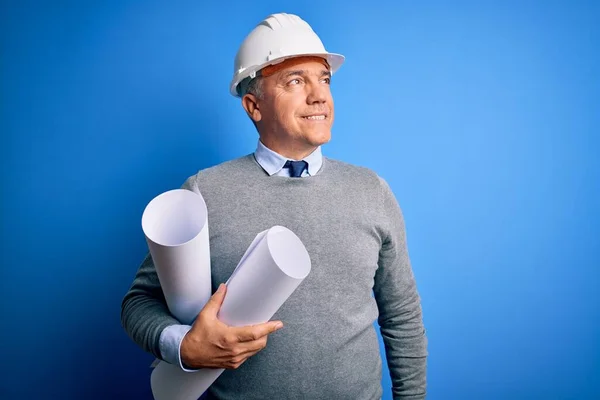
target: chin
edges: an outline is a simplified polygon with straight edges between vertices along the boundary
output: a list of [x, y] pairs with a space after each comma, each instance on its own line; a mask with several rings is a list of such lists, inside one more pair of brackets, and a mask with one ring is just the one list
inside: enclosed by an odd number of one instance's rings
[[328, 143], [331, 139], [331, 135], [330, 131], [326, 131], [328, 132], [316, 132], [309, 135], [308, 138], [309, 143], [314, 146], [319, 146]]

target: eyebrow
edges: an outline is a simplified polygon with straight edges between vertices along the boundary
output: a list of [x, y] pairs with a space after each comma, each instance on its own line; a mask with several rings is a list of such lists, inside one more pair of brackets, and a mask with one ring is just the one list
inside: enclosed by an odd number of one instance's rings
[[[291, 70], [293, 71], [289, 71], [282, 76], [283, 80], [295, 75], [302, 76], [303, 76], [307, 75], [307, 71], [305, 70]], [[320, 77], [331, 77], [331, 73], [329, 70], [323, 69], [320, 74]]]

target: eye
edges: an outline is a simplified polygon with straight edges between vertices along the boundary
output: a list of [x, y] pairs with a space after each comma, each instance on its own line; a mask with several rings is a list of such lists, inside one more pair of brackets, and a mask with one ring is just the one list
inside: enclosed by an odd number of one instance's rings
[[288, 85], [295, 85], [300, 83], [300, 80], [296, 78], [291, 80], [288, 83]]
[[331, 82], [331, 78], [329, 77], [325, 78], [322, 80], [327, 84], [329, 85]]

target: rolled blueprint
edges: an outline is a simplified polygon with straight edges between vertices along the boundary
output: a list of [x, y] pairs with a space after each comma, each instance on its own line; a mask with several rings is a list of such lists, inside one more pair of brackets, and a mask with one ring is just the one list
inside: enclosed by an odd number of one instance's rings
[[142, 227], [170, 312], [183, 324], [191, 324], [211, 296], [211, 276], [208, 219], [206, 203], [200, 194], [184, 189], [176, 189], [159, 194], [147, 205], [142, 216]]
[[[308, 275], [311, 269], [310, 258], [301, 240], [289, 229], [279, 226], [275, 226], [258, 234], [247, 250], [227, 282], [227, 291], [218, 315], [221, 321], [231, 326], [243, 326], [268, 322]], [[197, 400], [222, 373], [224, 369], [202, 369], [192, 372], [182, 371], [178, 366], [162, 362], [153, 371], [151, 378], [152, 391], [155, 400]]]

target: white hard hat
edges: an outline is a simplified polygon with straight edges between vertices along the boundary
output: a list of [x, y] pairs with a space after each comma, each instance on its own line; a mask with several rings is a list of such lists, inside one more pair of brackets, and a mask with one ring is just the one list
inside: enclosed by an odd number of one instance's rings
[[303, 56], [320, 56], [328, 62], [332, 75], [341, 65], [345, 59], [343, 55], [327, 52], [322, 42], [309, 24], [296, 15], [284, 13], [270, 15], [256, 26], [243, 41], [235, 57], [233, 77], [230, 84], [230, 92], [233, 96], [240, 97], [237, 88], [240, 82], [249, 77], [254, 78], [259, 70], [268, 65], [278, 63], [292, 57]]

